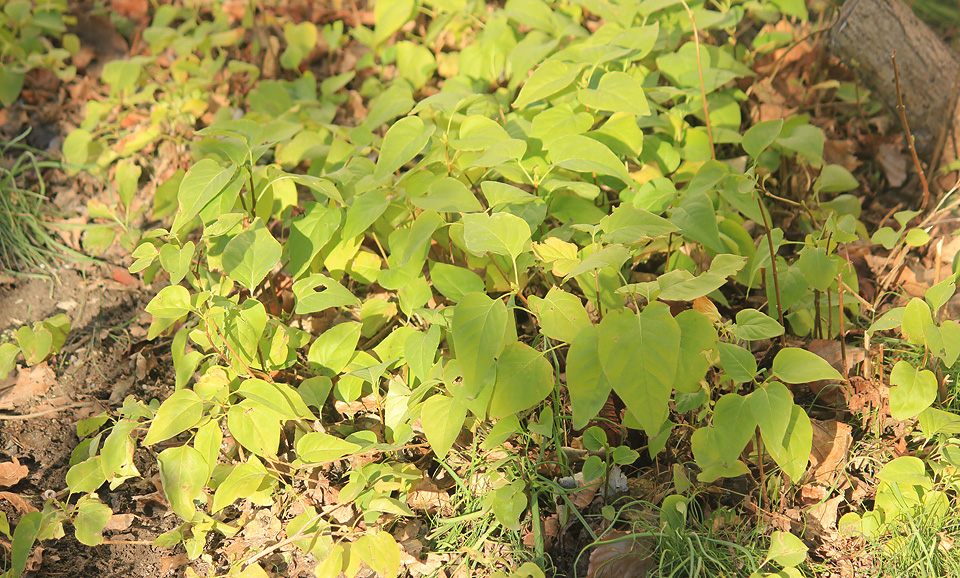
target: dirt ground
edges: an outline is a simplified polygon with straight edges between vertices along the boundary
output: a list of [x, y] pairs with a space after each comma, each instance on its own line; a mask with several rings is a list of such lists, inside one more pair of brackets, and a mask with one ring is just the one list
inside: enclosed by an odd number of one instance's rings
[[[17, 461], [28, 469], [28, 475], [0, 495], [0, 507], [14, 524], [24, 512], [16, 496], [23, 498], [27, 507], [43, 508], [44, 494], [64, 488], [71, 453], [77, 445], [76, 424], [80, 419], [117, 407], [130, 393], [144, 400], [166, 396], [172, 387], [172, 377], [162, 369], [170, 365], [157, 362], [165, 343], [144, 342], [148, 321], [140, 315], [152, 295], [121, 270], [100, 266], [81, 266], [75, 264], [59, 269], [51, 275], [0, 279], [0, 333], [65, 312], [73, 327], [60, 354], [30, 372], [45, 391], [0, 414], [0, 462]], [[99, 496], [118, 516], [117, 530], [107, 532], [105, 544], [92, 548], [78, 543], [69, 527], [64, 538], [43, 542], [41, 556], [32, 565], [34, 578], [69, 576], [97, 576], [101, 578], [152, 578], [183, 575], [185, 557], [169, 550], [160, 552], [149, 545], [158, 535], [179, 525], [176, 518], [150, 498], [157, 489], [151, 480], [156, 473], [156, 459], [142, 448], [135, 461], [145, 477], [124, 483], [113, 492], [105, 485]], [[15, 387], [19, 377], [16, 371], [0, 384], [0, 394]]]

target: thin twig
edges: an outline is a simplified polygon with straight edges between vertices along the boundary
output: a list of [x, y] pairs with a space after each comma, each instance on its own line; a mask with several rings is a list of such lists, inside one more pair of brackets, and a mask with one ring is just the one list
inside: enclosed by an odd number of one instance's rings
[[[785, 327], [783, 312], [776, 261], [776, 257], [772, 237], [772, 230], [760, 195], [758, 194], [757, 200], [766, 230], [766, 234], [771, 260], [771, 271], [773, 278], [778, 316], [781, 326]], [[781, 344], [785, 345], [785, 334], [780, 335]]]
[[917, 172], [921, 181], [923, 195], [920, 210], [925, 210], [929, 202], [930, 192], [925, 172], [918, 157], [914, 144], [913, 137], [910, 131], [907, 119], [905, 112], [905, 108], [902, 97], [899, 71], [896, 59], [896, 50], [890, 55], [893, 65], [897, 97], [897, 108], [906, 136], [907, 143]]
[[705, 90], [699, 36], [699, 32], [695, 21], [695, 17], [691, 9], [685, 0], [680, 0], [686, 10], [694, 31], [694, 39], [697, 61], [697, 65], [704, 117], [712, 159], [716, 160], [716, 155], [712, 130], [709, 107]]
[[87, 402], [79, 402], [45, 410], [26, 414], [0, 415], [0, 420], [4, 421], [27, 420], [52, 414], [58, 413], [64, 410], [94, 405], [94, 402], [89, 401]]

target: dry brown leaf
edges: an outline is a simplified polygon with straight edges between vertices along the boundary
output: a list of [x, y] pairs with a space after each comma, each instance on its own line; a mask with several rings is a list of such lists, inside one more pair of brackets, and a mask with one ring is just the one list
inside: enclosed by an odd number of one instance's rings
[[434, 513], [445, 510], [449, 510], [450, 497], [446, 492], [442, 491], [428, 478], [425, 477], [418, 481], [411, 492], [407, 496], [407, 503], [413, 510], [422, 510], [430, 513]]
[[851, 426], [834, 420], [826, 421], [811, 419], [813, 434], [810, 462], [813, 481], [830, 485], [842, 473], [846, 466], [848, 457], [848, 453], [852, 443], [852, 430]]
[[853, 153], [856, 148], [856, 143], [853, 139], [839, 140], [829, 139], [825, 141], [823, 153], [824, 159], [827, 163], [832, 164], [841, 165], [849, 171], [853, 172], [859, 167], [861, 163]]
[[9, 409], [27, 402], [38, 396], [45, 394], [55, 380], [55, 375], [45, 362], [30, 368], [20, 368], [15, 377], [11, 376], [0, 383], [0, 409]]
[[247, 542], [252, 546], [259, 546], [269, 541], [276, 541], [282, 530], [282, 525], [279, 519], [267, 509], [260, 509], [244, 527], [242, 531], [242, 535]]
[[835, 536], [837, 531], [836, 523], [837, 521], [838, 508], [844, 499], [843, 495], [839, 495], [823, 501], [806, 511], [805, 515], [807, 523], [805, 530], [805, 535], [809, 530], [815, 537], [824, 538], [831, 538]]
[[13, 457], [11, 462], [6, 462], [0, 463], [0, 487], [9, 487], [15, 485], [20, 481], [27, 476], [29, 472], [26, 466], [21, 465], [17, 457]]
[[377, 413], [378, 403], [378, 397], [372, 394], [370, 394], [358, 400], [348, 403], [340, 401], [335, 402], [335, 409], [342, 415], [352, 418], [358, 413], [362, 411], [375, 414]]
[[[865, 358], [865, 349], [848, 345], [847, 344], [845, 354], [846, 367], [844, 369], [844, 357], [839, 340], [830, 340], [814, 339], [807, 344], [807, 349], [825, 360], [840, 373], [849, 375], [855, 366], [863, 362]], [[821, 403], [838, 406], [842, 404], [844, 400], [842, 386], [833, 380], [822, 380], [808, 384], [810, 389], [818, 398]]]
[[134, 514], [126, 513], [128, 514], [115, 514], [111, 516], [104, 528], [105, 530], [120, 531], [126, 530], [132, 523], [136, 517]]
[[614, 530], [604, 535], [604, 540], [620, 540], [599, 545], [590, 554], [587, 578], [644, 578], [655, 563], [652, 556], [653, 546], [651, 539], [632, 536], [624, 532]]
[[908, 167], [907, 158], [903, 153], [900, 145], [890, 143], [880, 144], [877, 150], [876, 159], [889, 185], [893, 187], [899, 187], [903, 185], [907, 178], [907, 171]]
[[37, 509], [31, 505], [18, 495], [11, 492], [4, 492], [0, 492], [0, 497], [8, 501], [22, 513], [24, 514], [37, 511]]

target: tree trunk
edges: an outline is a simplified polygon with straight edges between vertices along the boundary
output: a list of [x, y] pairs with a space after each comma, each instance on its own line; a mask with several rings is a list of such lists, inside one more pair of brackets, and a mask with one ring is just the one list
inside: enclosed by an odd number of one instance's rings
[[901, 89], [906, 115], [918, 155], [934, 168], [941, 162], [950, 162], [958, 157], [960, 129], [960, 117], [957, 108], [960, 61], [950, 48], [900, 0], [847, 0], [836, 23], [829, 34], [829, 46], [832, 52], [856, 72], [861, 80], [899, 119], [894, 71], [891, 55], [896, 53]]

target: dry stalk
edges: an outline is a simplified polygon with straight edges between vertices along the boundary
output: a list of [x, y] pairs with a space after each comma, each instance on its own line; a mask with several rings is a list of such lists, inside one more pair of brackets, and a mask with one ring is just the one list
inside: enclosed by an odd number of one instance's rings
[[930, 192], [925, 172], [918, 157], [914, 144], [905, 112], [905, 108], [902, 97], [901, 86], [898, 66], [896, 59], [896, 51], [891, 56], [893, 66], [897, 96], [897, 108], [906, 136], [908, 147], [911, 153], [916, 172], [918, 173], [921, 182], [923, 193], [920, 210], [925, 210], [929, 202]]

